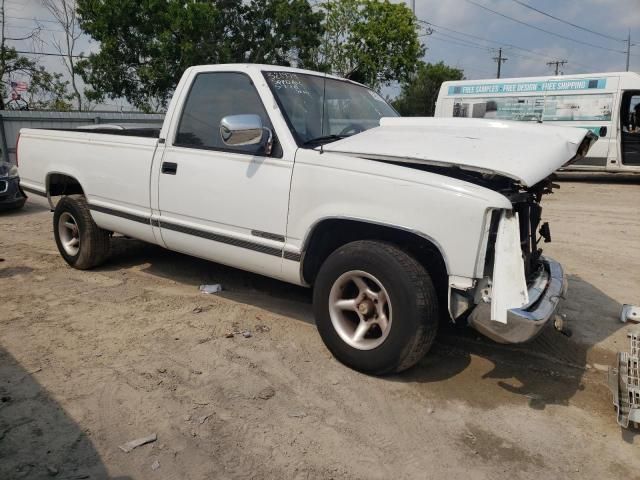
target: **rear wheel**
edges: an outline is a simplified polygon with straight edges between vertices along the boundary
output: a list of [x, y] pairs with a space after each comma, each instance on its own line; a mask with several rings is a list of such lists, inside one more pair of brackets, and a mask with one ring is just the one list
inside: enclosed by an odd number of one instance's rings
[[89, 269], [100, 265], [107, 259], [110, 248], [110, 236], [109, 232], [98, 227], [94, 222], [84, 196], [80, 195], [63, 196], [56, 206], [53, 219], [54, 234], [57, 246], [62, 256], [69, 265], [78, 269]]
[[409, 255], [394, 245], [375, 241], [357, 241], [341, 247], [329, 256], [319, 271], [314, 288], [314, 309], [318, 330], [324, 342], [337, 359], [346, 365], [362, 372], [379, 375], [402, 371], [415, 365], [430, 348], [436, 333], [439, 319], [436, 293], [429, 275], [422, 265]]

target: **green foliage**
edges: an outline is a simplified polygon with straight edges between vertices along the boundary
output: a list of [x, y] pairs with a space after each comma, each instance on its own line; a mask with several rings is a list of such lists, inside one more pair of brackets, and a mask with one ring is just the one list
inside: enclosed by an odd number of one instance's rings
[[401, 94], [392, 104], [400, 114], [404, 116], [433, 116], [435, 111], [435, 106], [441, 84], [445, 81], [456, 80], [462, 80], [464, 77], [463, 70], [447, 66], [442, 62], [434, 64], [428, 63], [420, 63], [417, 70], [416, 74], [402, 84]]
[[244, 44], [244, 50], [248, 52], [244, 59], [249, 62], [297, 66], [303, 68], [311, 66], [313, 61], [312, 50], [318, 46], [321, 27], [322, 13], [312, 11], [307, 0], [252, 0], [245, 13], [245, 25], [242, 40]]
[[317, 53], [317, 68], [363, 83], [375, 88], [393, 81], [407, 80], [426, 51], [418, 39], [418, 25], [415, 17], [404, 3], [393, 4], [386, 0], [328, 0], [319, 7], [325, 15], [323, 39]]
[[17, 53], [14, 47], [0, 46], [0, 80], [2, 84], [0, 92], [0, 110], [4, 110], [6, 106], [4, 99], [8, 96], [7, 86], [11, 80], [20, 77], [25, 78], [29, 84], [29, 90], [26, 96], [30, 109], [70, 110], [71, 106], [69, 102], [73, 96], [68, 93], [69, 81], [62, 81], [62, 74], [47, 72], [45, 68], [34, 61]]
[[29, 109], [34, 110], [72, 111], [72, 101], [75, 97], [75, 93], [69, 91], [69, 82], [62, 79], [63, 75], [60, 73], [49, 73], [42, 66], [38, 66], [37, 71], [31, 78], [31, 82], [29, 90]]
[[83, 78], [92, 88], [86, 92], [89, 100], [124, 97], [139, 108], [148, 111], [165, 107], [183, 71], [192, 65], [217, 63], [250, 62], [304, 66], [308, 62], [310, 49], [317, 47], [320, 28], [321, 14], [314, 13], [306, 0], [215, 0], [186, 2], [178, 0], [78, 0], [78, 10], [82, 29], [100, 43], [100, 51], [79, 63]]

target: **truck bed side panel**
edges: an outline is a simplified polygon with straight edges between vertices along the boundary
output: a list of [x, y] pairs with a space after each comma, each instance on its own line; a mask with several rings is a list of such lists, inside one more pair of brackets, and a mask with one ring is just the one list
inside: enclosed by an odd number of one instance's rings
[[50, 130], [22, 129], [18, 150], [21, 183], [28, 191], [46, 194], [49, 176], [58, 173], [73, 177], [79, 182], [91, 207], [94, 220], [102, 228], [151, 242], [157, 243], [150, 225], [150, 173], [157, 142], [154, 138], [109, 135], [96, 133]]

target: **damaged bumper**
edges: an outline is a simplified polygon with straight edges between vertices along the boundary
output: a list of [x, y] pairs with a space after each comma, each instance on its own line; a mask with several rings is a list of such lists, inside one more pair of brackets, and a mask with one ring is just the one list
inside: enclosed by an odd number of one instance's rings
[[567, 290], [567, 283], [561, 264], [549, 258], [542, 257], [543, 268], [528, 288], [529, 303], [522, 307], [509, 310], [507, 314], [507, 323], [502, 323], [491, 320], [491, 303], [478, 304], [469, 316], [469, 325], [484, 335], [499, 343], [521, 343], [532, 339], [537, 336], [548, 322], [553, 319], [561, 301]]

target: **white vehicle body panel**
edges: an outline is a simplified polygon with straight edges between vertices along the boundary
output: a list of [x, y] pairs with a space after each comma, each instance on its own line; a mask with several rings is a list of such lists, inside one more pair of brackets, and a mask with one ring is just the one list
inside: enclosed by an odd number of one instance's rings
[[[158, 140], [151, 138], [107, 135], [81, 132], [28, 129], [22, 129], [19, 146], [20, 159], [27, 159], [20, 164], [21, 185], [25, 188], [46, 193], [47, 178], [53, 174], [60, 173], [75, 177], [85, 189], [88, 202], [100, 207], [117, 210], [136, 217], [148, 217], [150, 213], [150, 179], [152, 163]], [[92, 213], [96, 222], [103, 228], [147, 241], [156, 243], [156, 238], [149, 224], [133, 221], [124, 221], [120, 218], [96, 211]], [[39, 160], [32, 163], [31, 158]]]
[[287, 240], [292, 248], [301, 248], [310, 231], [310, 227], [323, 218], [352, 218], [379, 224], [397, 226], [429, 239], [440, 249], [450, 275], [472, 278], [477, 275], [476, 262], [486, 216], [491, 208], [511, 208], [511, 204], [504, 196], [492, 191], [460, 180], [389, 164], [314, 150], [300, 149], [297, 156], [292, 185]]
[[[87, 199], [95, 222], [101, 228], [157, 244], [174, 250], [305, 286], [303, 267], [310, 239], [318, 225], [328, 219], [345, 219], [385, 226], [420, 236], [440, 251], [445, 264], [449, 290], [468, 291], [484, 280], [490, 221], [496, 211], [511, 212], [513, 205], [505, 195], [476, 183], [413, 167], [428, 165], [466, 169], [513, 179], [524, 186], [536, 184], [572, 158], [585, 135], [585, 131], [494, 121], [412, 118], [381, 119], [381, 126], [326, 145], [321, 149], [299, 147], [264, 77], [263, 70], [311, 73], [296, 69], [258, 65], [220, 65], [188, 68], [174, 93], [158, 139], [87, 132], [24, 129], [19, 143], [20, 172], [23, 186], [30, 193], [49, 195], [49, 180], [53, 174], [65, 174], [78, 182]], [[249, 75], [264, 106], [282, 150], [282, 157], [248, 155], [236, 152], [182, 147], [173, 143], [189, 89], [196, 75], [205, 72], [241, 72]], [[503, 231], [495, 263], [494, 296], [497, 300], [490, 317], [503, 322], [508, 309], [527, 304], [524, 275], [515, 264], [521, 251], [513, 231], [514, 216], [504, 216]], [[176, 174], [162, 173], [163, 164], [177, 164]]]
[[507, 324], [507, 314], [510, 309], [519, 308], [529, 303], [529, 299], [523, 263], [520, 251], [520, 239], [518, 215], [505, 210], [501, 215], [496, 239], [493, 275], [493, 295], [491, 305], [491, 319], [504, 324]]
[[457, 118], [406, 118], [381, 118], [380, 126], [324, 146], [325, 151], [343, 153], [372, 158], [413, 160], [437, 166], [452, 166], [489, 173], [494, 173], [515, 179], [528, 186], [534, 185], [559, 168], [575, 155], [585, 135], [583, 131], [573, 128], [547, 127], [542, 125], [492, 120]]

